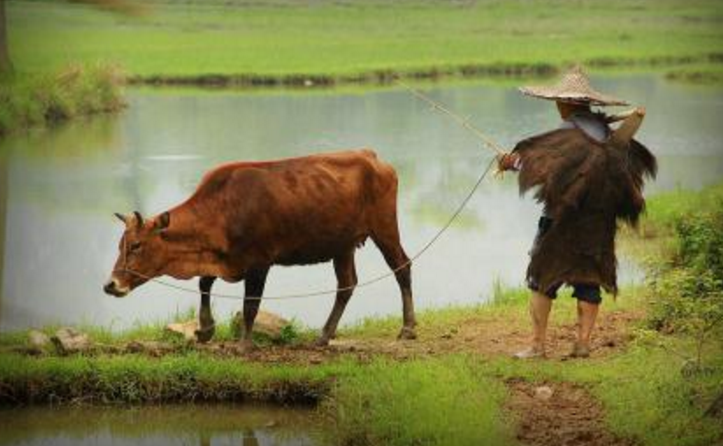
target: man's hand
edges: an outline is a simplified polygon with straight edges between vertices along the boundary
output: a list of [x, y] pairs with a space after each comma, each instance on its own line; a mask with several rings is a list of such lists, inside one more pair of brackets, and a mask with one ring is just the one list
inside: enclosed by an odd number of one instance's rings
[[494, 173], [494, 177], [499, 179], [503, 178], [505, 171], [510, 170], [518, 170], [519, 155], [512, 153], [502, 153], [497, 156], [497, 166]]
[[509, 170], [516, 170], [518, 169], [517, 165], [519, 160], [519, 155], [515, 153], [507, 153], [498, 155], [497, 160], [497, 167], [498, 171], [503, 172]]

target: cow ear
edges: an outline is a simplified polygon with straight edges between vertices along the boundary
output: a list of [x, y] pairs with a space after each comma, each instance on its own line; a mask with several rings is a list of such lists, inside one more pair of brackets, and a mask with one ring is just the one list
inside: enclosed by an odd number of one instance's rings
[[140, 229], [143, 225], [143, 218], [141, 214], [137, 211], [134, 211], [134, 214], [136, 222], [137, 228]]
[[125, 224], [127, 224], [127, 220], [125, 215], [118, 213], [114, 213], [114, 216], [124, 223]]
[[168, 212], [164, 212], [158, 216], [156, 220], [154, 229], [158, 232], [159, 232], [163, 231], [169, 227], [170, 223], [170, 213]]

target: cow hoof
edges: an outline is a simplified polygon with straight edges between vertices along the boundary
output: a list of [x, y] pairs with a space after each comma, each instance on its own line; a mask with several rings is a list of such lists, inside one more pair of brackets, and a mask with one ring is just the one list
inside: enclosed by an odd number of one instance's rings
[[413, 328], [407, 327], [403, 327], [400, 332], [397, 338], [397, 339], [402, 340], [412, 340], [417, 338], [417, 336]]
[[197, 342], [202, 343], [206, 343], [210, 341], [213, 337], [215, 332], [215, 324], [211, 324], [211, 325], [203, 327], [199, 329], [194, 332]]

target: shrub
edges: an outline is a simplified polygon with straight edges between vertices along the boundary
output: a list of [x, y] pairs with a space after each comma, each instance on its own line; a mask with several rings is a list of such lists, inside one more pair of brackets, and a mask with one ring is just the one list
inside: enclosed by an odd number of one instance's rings
[[675, 232], [678, 242], [677, 253], [671, 262], [659, 266], [652, 276], [651, 287], [654, 294], [649, 321], [653, 328], [667, 332], [674, 332], [691, 335], [696, 343], [695, 367], [700, 369], [704, 347], [712, 339], [720, 340], [723, 336], [716, 336], [723, 330], [723, 200], [719, 205], [707, 210], [679, 217], [675, 225]]
[[124, 105], [120, 89], [124, 78], [116, 67], [104, 65], [93, 65], [87, 66], [73, 65], [53, 74], [42, 74], [5, 79], [0, 82], [0, 136], [15, 130], [42, 124], [50, 124], [69, 119], [76, 116], [117, 110]]

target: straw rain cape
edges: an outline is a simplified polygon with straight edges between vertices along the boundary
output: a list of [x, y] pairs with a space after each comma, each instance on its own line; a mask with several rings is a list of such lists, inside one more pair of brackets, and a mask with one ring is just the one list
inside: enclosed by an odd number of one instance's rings
[[608, 292], [617, 294], [615, 244], [615, 234], [619, 220], [635, 226], [645, 203], [642, 194], [644, 177], [653, 178], [657, 172], [656, 159], [647, 148], [633, 139], [625, 142], [620, 142], [610, 138], [603, 142], [596, 141], [577, 128], [555, 130], [528, 138], [518, 143], [512, 152], [518, 154], [522, 162], [519, 177], [520, 194], [537, 187], [536, 200], [544, 204], [546, 215], [553, 220], [550, 229], [540, 236], [533, 251], [527, 273], [528, 282], [536, 284], [541, 293], [545, 293], [562, 283], [600, 285]]

